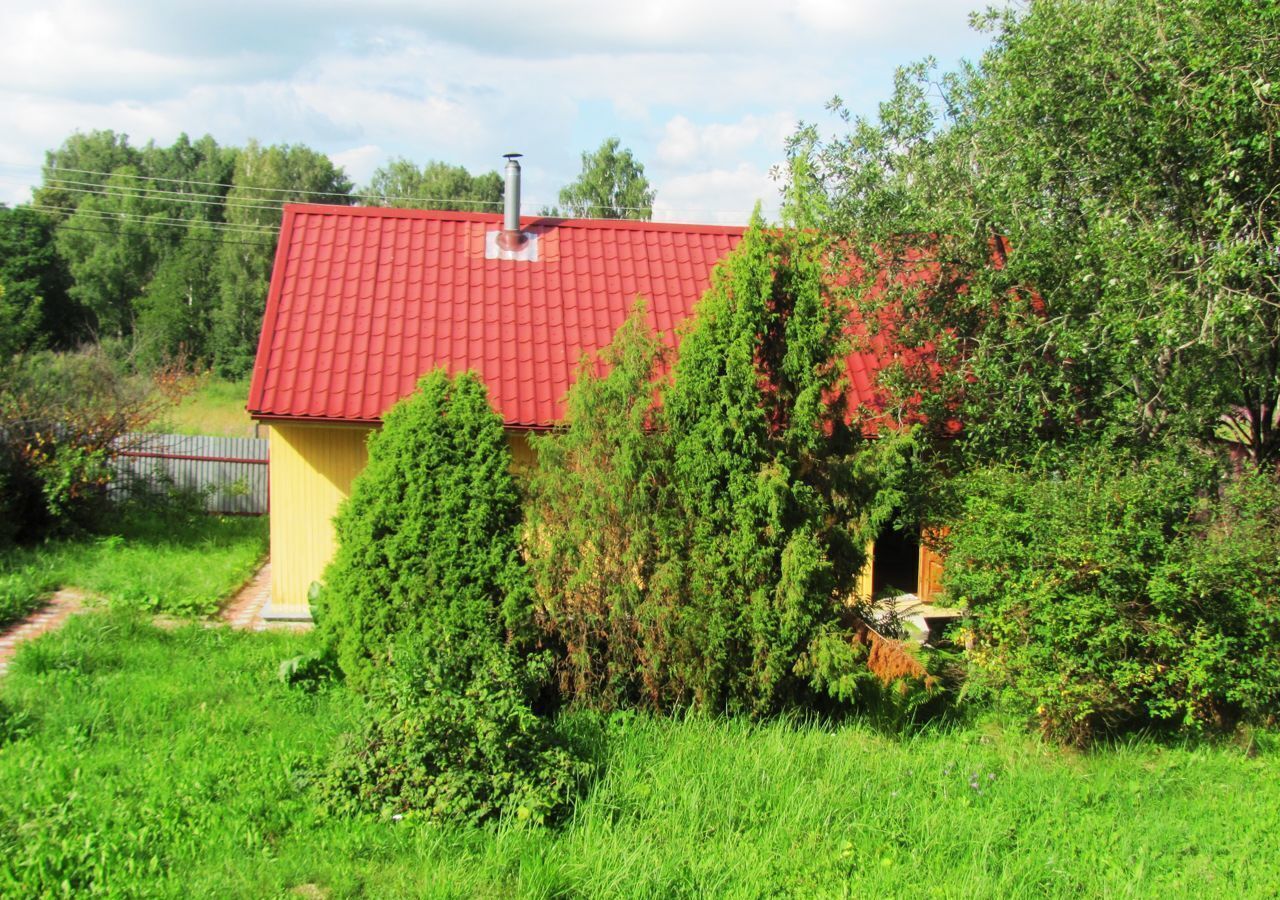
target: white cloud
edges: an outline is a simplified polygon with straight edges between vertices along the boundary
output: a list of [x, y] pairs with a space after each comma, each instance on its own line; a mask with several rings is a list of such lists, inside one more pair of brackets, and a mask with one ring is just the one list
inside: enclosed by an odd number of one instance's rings
[[664, 127], [663, 137], [656, 147], [657, 160], [667, 166], [676, 167], [696, 162], [730, 159], [753, 148], [778, 153], [785, 139], [796, 127], [797, 117], [785, 110], [765, 116], [749, 114], [733, 122], [714, 122], [698, 125], [682, 114], [668, 120]]
[[0, 170], [0, 200], [20, 201], [27, 193], [19, 175], [36, 181], [42, 156], [73, 132], [104, 128], [128, 133], [135, 143], [169, 143], [182, 131], [236, 145], [253, 136], [267, 143], [305, 143], [341, 162], [359, 183], [389, 156], [443, 160], [482, 170], [499, 168], [505, 150], [524, 151], [528, 206], [552, 202], [559, 187], [577, 175], [579, 154], [614, 134], [645, 163], [666, 215], [693, 209], [730, 211], [743, 221], [754, 197], [777, 196], [766, 174], [798, 118], [825, 120], [822, 103], [837, 92], [868, 112], [888, 88], [892, 66], [932, 53], [948, 59], [986, 43], [965, 30], [965, 5], [952, 0], [790, 0], [743, 7], [740, 0], [660, 0], [618, 5], [589, 0], [545, 0], [535, 6], [506, 0], [477, 4], [422, 0], [195, 0], [164, 5], [148, 0], [52, 0], [23, 6], [0, 0], [0, 31], [6, 34], [6, 65], [0, 68], [0, 104], [7, 126], [0, 138], [0, 162], [27, 166]]
[[386, 160], [387, 154], [378, 145], [364, 145], [341, 152], [329, 154], [331, 161], [344, 170], [348, 177], [358, 184], [366, 184], [370, 179], [374, 170]]
[[724, 224], [746, 224], [755, 204], [759, 200], [766, 219], [776, 220], [779, 206], [778, 186], [770, 177], [768, 171], [748, 162], [741, 162], [731, 168], [715, 168], [699, 169], [665, 179], [658, 184], [653, 217], [657, 221]]

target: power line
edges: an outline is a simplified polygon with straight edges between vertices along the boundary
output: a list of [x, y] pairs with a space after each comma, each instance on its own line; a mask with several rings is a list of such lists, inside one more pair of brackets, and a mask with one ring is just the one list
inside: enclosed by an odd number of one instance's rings
[[164, 224], [168, 223], [188, 227], [206, 227], [216, 230], [238, 231], [246, 233], [256, 233], [273, 234], [279, 229], [275, 226], [247, 224], [239, 225], [216, 222], [207, 220], [185, 219], [141, 213], [92, 209], [83, 206], [73, 207], [33, 204], [30, 208], [74, 214], [78, 213], [106, 219], [117, 219], [152, 224]]
[[[219, 195], [191, 192], [171, 191], [163, 189], [114, 185], [102, 185], [91, 182], [72, 181], [55, 178], [50, 179], [56, 190], [79, 193], [90, 193], [111, 196], [136, 197], [155, 200], [147, 194], [160, 194], [159, 202], [178, 202], [193, 203], [211, 206], [221, 206], [272, 211], [279, 211], [283, 205], [268, 206], [248, 204], [236, 198], [226, 198]], [[279, 204], [281, 201], [265, 201]], [[62, 185], [73, 185], [66, 188]]]
[[[319, 191], [288, 188], [275, 188], [156, 176], [148, 176], [122, 172], [112, 173], [57, 166], [44, 165], [39, 168], [53, 172], [65, 172], [109, 178], [124, 178], [208, 187], [219, 187], [241, 191], [252, 191], [276, 194], [326, 197], [334, 200], [347, 199], [397, 200], [405, 202], [463, 204], [483, 206], [502, 207], [503, 201], [470, 200], [439, 197], [391, 197], [375, 194], [342, 193], [335, 191]], [[280, 199], [265, 197], [245, 198], [267, 202], [284, 203], [293, 202], [287, 196]], [[31, 169], [37, 166], [8, 163], [0, 163], [7, 167]]]
[[[271, 242], [257, 241], [247, 241], [224, 237], [202, 237], [195, 235], [189, 235], [182, 239], [215, 244], [232, 244], [261, 247], [269, 247]], [[66, 224], [65, 221], [57, 226], [59, 230], [73, 231], [111, 235], [116, 235], [119, 233], [106, 229], [88, 228]], [[18, 226], [28, 226], [31, 224], [19, 221]]]
[[191, 230], [206, 228], [212, 231], [245, 234], [259, 234], [265, 237], [274, 237], [276, 229], [270, 226], [238, 226], [201, 220], [178, 219], [170, 217], [153, 216], [81, 208], [32, 204], [26, 208], [47, 212], [62, 213], [69, 217], [74, 214], [86, 215], [93, 218], [111, 221], [120, 221], [174, 227], [182, 227]]
[[[503, 201], [463, 200], [439, 197], [389, 197], [385, 195], [329, 192], [286, 188], [273, 188], [236, 185], [227, 183], [142, 175], [121, 172], [113, 173], [57, 166], [13, 163], [0, 161], [0, 166], [22, 169], [37, 169], [95, 176], [106, 178], [119, 177], [179, 184], [291, 195], [304, 195], [336, 198], [379, 201], [378, 206], [390, 201], [430, 204], [435, 203], [442, 204], [503, 207]], [[733, 215], [744, 215], [748, 211], [699, 208], [671, 208], [671, 213], [699, 213]], [[593, 210], [613, 210], [651, 212], [651, 207], [599, 205], [593, 204], [586, 208]], [[286, 198], [276, 199], [268, 197], [252, 197], [244, 199], [281, 203], [292, 202]], [[531, 199], [527, 201], [530, 206], [554, 206], [560, 202], [550, 203]]]

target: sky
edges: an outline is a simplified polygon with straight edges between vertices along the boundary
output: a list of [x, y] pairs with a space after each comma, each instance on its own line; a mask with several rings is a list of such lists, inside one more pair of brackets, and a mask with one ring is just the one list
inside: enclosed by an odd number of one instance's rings
[[581, 169], [581, 155], [614, 135], [642, 162], [656, 194], [655, 220], [743, 224], [758, 199], [768, 217], [777, 213], [778, 188], [769, 171], [784, 158], [785, 140], [802, 120], [838, 130], [824, 104], [838, 93], [854, 113], [872, 115], [889, 92], [895, 67], [932, 55], [944, 69], [980, 55], [990, 39], [968, 27], [968, 13], [986, 0], [797, 0], [753, 3], [748, 0], [557, 0], [444, 2], [440, 0], [256, 0], [40, 0], [0, 0], [6, 62], [0, 76], [0, 203], [27, 201], [45, 154], [74, 132], [107, 129], [127, 133], [134, 145], [172, 143], [179, 133], [213, 135], [220, 144], [301, 143], [329, 155], [359, 185], [391, 157], [462, 164], [473, 172], [501, 169], [505, 152], [522, 152], [524, 212], [548, 206]]

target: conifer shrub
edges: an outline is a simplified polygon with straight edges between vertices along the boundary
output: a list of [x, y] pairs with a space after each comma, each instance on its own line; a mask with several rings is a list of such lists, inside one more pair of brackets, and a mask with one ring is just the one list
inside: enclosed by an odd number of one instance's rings
[[536, 618], [541, 631], [558, 646], [560, 689], [564, 695], [606, 708], [641, 704], [656, 706], [669, 699], [666, 671], [675, 609], [660, 604], [672, 597], [650, 590], [662, 557], [669, 475], [668, 443], [658, 421], [655, 399], [670, 360], [663, 342], [646, 325], [644, 304], [640, 304], [596, 360], [583, 360], [567, 399], [566, 429], [531, 441], [539, 462], [531, 475], [527, 508], [531, 549], [529, 562], [536, 593]]
[[471, 372], [452, 378], [440, 369], [420, 380], [417, 391], [387, 412], [382, 429], [369, 437], [369, 460], [335, 519], [338, 549], [326, 573], [317, 619], [351, 685], [368, 688], [378, 669], [389, 664], [396, 641], [406, 635], [419, 636], [443, 652], [462, 641], [484, 639], [497, 646], [528, 632], [528, 585], [516, 540], [522, 514], [501, 419], [490, 407], [486, 387]]
[[697, 308], [693, 326], [683, 340], [662, 411], [669, 434], [676, 513], [667, 540], [672, 549], [659, 582], [664, 590], [680, 590], [683, 652], [671, 664], [697, 704], [761, 715], [804, 700], [811, 686], [795, 670], [817, 635], [843, 620], [856, 577], [865, 562], [865, 540], [877, 494], [875, 480], [857, 477], [861, 435], [848, 421], [847, 372], [849, 309], [826, 289], [822, 243], [800, 230], [766, 230], [756, 221], [739, 246], [714, 272], [712, 286]]
[[[762, 716], [813, 699], [841, 677], [824, 666], [821, 680], [802, 664], [817, 636], [850, 632], [853, 583], [865, 560], [866, 537], [883, 523], [884, 474], [892, 471], [905, 443], [895, 437], [871, 451], [851, 423], [846, 385], [848, 309], [825, 289], [821, 245], [811, 234], [763, 228], [756, 220], [737, 249], [719, 265], [684, 337], [668, 380], [663, 350], [637, 313], [600, 360], [604, 373], [585, 366], [570, 394], [567, 429], [538, 442], [539, 466], [531, 487], [531, 567], [535, 574], [537, 623], [564, 648], [560, 679], [576, 699], [605, 707], [634, 701], [660, 708], [687, 706]], [[822, 656], [858, 663], [854, 654]]]
[[971, 610], [974, 647], [970, 655], [971, 688], [995, 697], [1035, 722], [1048, 737], [1083, 746], [1101, 736], [1136, 727], [1161, 727], [1197, 733], [1227, 730], [1243, 719], [1262, 719], [1280, 710], [1280, 487], [1267, 476], [1255, 475], [1222, 485], [1198, 463], [1166, 458], [1135, 461], [1102, 454], [1053, 475], [1003, 467], [980, 470], [962, 480], [963, 511], [951, 530], [945, 579], [948, 593]]
[[[492, 411], [484, 385], [470, 372], [453, 378], [439, 370], [421, 380], [416, 393], [395, 405], [369, 443], [369, 461], [336, 519], [339, 547], [320, 596], [319, 623], [348, 681], [367, 695], [361, 731], [343, 739], [319, 785], [328, 807], [339, 814], [411, 815], [445, 821], [479, 821], [505, 813], [543, 823], [563, 813], [585, 765], [558, 743], [553, 727], [534, 711], [547, 679], [548, 657], [532, 647], [528, 584], [516, 539], [522, 516], [501, 419]], [[281, 677], [292, 681], [299, 673], [289, 662]]]

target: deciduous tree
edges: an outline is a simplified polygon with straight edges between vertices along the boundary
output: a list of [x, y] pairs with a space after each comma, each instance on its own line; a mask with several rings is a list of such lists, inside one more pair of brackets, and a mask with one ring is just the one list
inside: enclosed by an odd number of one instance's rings
[[375, 171], [368, 186], [362, 193], [362, 198], [372, 205], [426, 209], [449, 209], [490, 213], [502, 206], [504, 187], [502, 179], [495, 170], [472, 176], [463, 166], [431, 161], [421, 168], [407, 158], [395, 158]]
[[225, 237], [218, 251], [217, 272], [220, 293], [211, 341], [218, 370], [228, 377], [243, 377], [251, 368], [265, 306], [275, 246], [276, 232], [283, 218], [281, 202], [349, 203], [352, 185], [342, 170], [323, 155], [302, 145], [274, 145], [265, 147], [252, 140], [237, 155], [232, 189], [227, 193], [225, 219], [229, 225], [241, 227], [246, 232], [261, 231], [261, 237], [249, 232]]
[[644, 172], [644, 166], [635, 158], [630, 150], [621, 147], [619, 138], [612, 137], [605, 140], [595, 153], [582, 153], [582, 172], [577, 180], [560, 191], [559, 202], [569, 216], [588, 218], [651, 220], [655, 194]]
[[[904, 344], [936, 352], [945, 374], [940, 384], [921, 377], [938, 373], [891, 366], [884, 382], [900, 400], [920, 399], [936, 420], [961, 413], [967, 453], [980, 458], [1044, 458], [1046, 449], [1095, 439], [1149, 445], [1190, 439], [1208, 445], [1229, 431], [1260, 465], [1280, 460], [1280, 278], [1277, 274], [1280, 177], [1275, 139], [1280, 122], [1280, 5], [1219, 0], [1120, 0], [1104, 3], [1046, 0], [985, 17], [995, 41], [980, 63], [940, 77], [930, 62], [901, 71], [894, 96], [875, 118], [851, 119], [838, 100], [834, 106], [852, 125], [844, 136], [826, 142], [813, 127], [801, 129], [791, 144], [791, 199], [814, 223], [845, 235], [852, 257], [870, 262], [862, 285], [868, 322], [891, 309]], [[910, 287], [874, 295], [864, 290], [881, 270], [931, 278], [908, 278]]]

